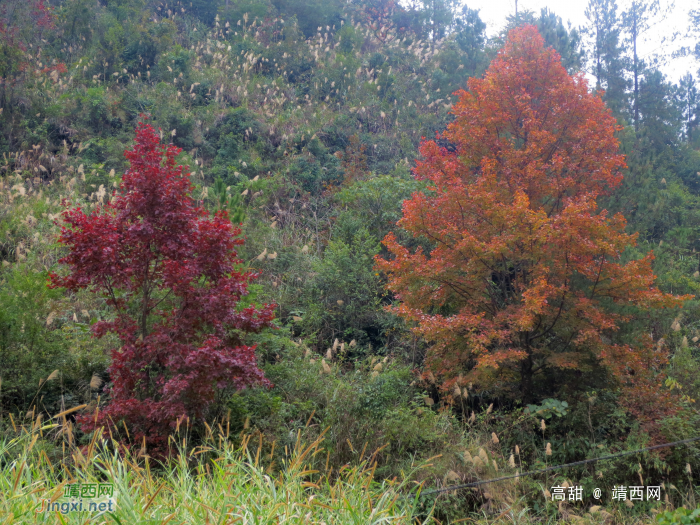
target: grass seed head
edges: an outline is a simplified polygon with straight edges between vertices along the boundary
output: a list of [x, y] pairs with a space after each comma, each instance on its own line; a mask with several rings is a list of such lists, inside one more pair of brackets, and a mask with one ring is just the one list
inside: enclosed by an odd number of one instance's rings
[[90, 388], [95, 389], [99, 389], [103, 382], [101, 378], [97, 375], [93, 375], [89, 384]]

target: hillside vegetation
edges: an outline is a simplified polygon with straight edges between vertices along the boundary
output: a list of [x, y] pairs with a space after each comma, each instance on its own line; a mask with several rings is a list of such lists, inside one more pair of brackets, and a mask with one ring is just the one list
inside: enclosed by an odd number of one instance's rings
[[[148, 0], [6, 0], [0, 4], [0, 483], [0, 523], [369, 523], [647, 523], [664, 512], [697, 505], [700, 443], [439, 494], [420, 492], [700, 436], [700, 318], [696, 296], [700, 290], [700, 100], [693, 74], [671, 83], [656, 66], [668, 57], [636, 57], [630, 16], [651, 24], [661, 15], [641, 1], [617, 6], [614, 0], [589, 0], [589, 25], [573, 29], [548, 10], [504, 18], [501, 34], [490, 39], [478, 12], [448, 0], [425, 0], [405, 7], [390, 0], [198, 0], [170, 3]], [[607, 157], [581, 159], [586, 174], [561, 201], [582, 197], [579, 219], [607, 217], [581, 237], [578, 266], [562, 279], [579, 301], [569, 311], [561, 307], [526, 368], [515, 339], [554, 296], [537, 289], [543, 302], [516, 319], [515, 305], [531, 307], [534, 295], [515, 294], [520, 278], [541, 262], [540, 279], [556, 274], [546, 254], [572, 253], [509, 227], [557, 220], [527, 214], [549, 198], [546, 192], [512, 190], [526, 178], [544, 187], [551, 165], [538, 172], [517, 152], [503, 161], [501, 137], [522, 144], [497, 121], [510, 110], [489, 88], [538, 36], [562, 66], [556, 83], [574, 86], [589, 72], [590, 111], [602, 111], [595, 137]], [[177, 265], [163, 280], [176, 291], [157, 296], [164, 309], [141, 315], [142, 325], [121, 324], [120, 315], [138, 317], [138, 288], [96, 294], [106, 267], [79, 268], [65, 263], [75, 245], [89, 252], [93, 237], [72, 245], [62, 227], [83, 228], [63, 211], [79, 208], [93, 218], [121, 202], [126, 208], [156, 175], [174, 205], [155, 214], [184, 208], [195, 230], [211, 223], [221, 252], [237, 252], [211, 263], [230, 281], [237, 313], [217, 326], [215, 288], [198, 306], [202, 319], [184, 320], [172, 312], [207, 287], [213, 270], [203, 263], [186, 284], [172, 281], [192, 268]], [[175, 402], [160, 404], [163, 384], [177, 375], [163, 362], [176, 351], [174, 331], [189, 321], [194, 349], [211, 333], [258, 362], [234, 365], [225, 360], [193, 364]], [[34, 509], [66, 480], [111, 480], [120, 486], [116, 513], [99, 516], [34, 516]], [[467, 247], [504, 264], [482, 279], [490, 302], [469, 295], [469, 323], [457, 324], [466, 311], [461, 290], [445, 291], [443, 277], [460, 286], [475, 270], [441, 245], [472, 236]], [[190, 175], [182, 185], [153, 145], [149, 175], [138, 178], [139, 126], [150, 126]], [[624, 289], [592, 303], [598, 282], [584, 295], [592, 264], [613, 262], [625, 271], [610, 274]], [[612, 501], [609, 496], [615, 486], [663, 485], [660, 501]], [[553, 486], [584, 486], [584, 501], [552, 501]], [[532, 113], [568, 114], [573, 105], [552, 102]], [[565, 132], [556, 155], [579, 159]], [[168, 345], [148, 338], [162, 326], [170, 328]], [[700, 35], [700, 14], [695, 10], [683, 24]], [[466, 166], [460, 185], [441, 177], [460, 172], [450, 162]], [[478, 200], [482, 208], [458, 208], [462, 194]], [[502, 238], [527, 255], [517, 259], [498, 243]], [[462, 90], [480, 94], [493, 108], [473, 103]], [[111, 413], [126, 390], [137, 400]], [[172, 226], [179, 253], [202, 254], [201, 244], [187, 252]], [[464, 220], [464, 209], [485, 211], [473, 223]], [[487, 188], [491, 154], [500, 168]], [[137, 229], [145, 214], [128, 216]], [[597, 486], [605, 496], [598, 502], [590, 495]], [[532, 123], [518, 114], [516, 127]], [[422, 253], [436, 266], [422, 266]]]

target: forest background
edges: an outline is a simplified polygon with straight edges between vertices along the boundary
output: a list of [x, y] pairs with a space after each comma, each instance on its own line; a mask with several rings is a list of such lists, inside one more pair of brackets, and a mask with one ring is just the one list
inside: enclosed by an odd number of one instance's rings
[[[667, 294], [696, 296], [700, 287], [700, 101], [696, 71], [670, 83], [657, 67], [669, 57], [638, 57], [635, 43], [665, 12], [659, 2], [590, 0], [584, 27], [572, 28], [548, 10], [507, 15], [500, 35], [488, 39], [478, 12], [448, 0], [426, 0], [402, 6], [391, 1], [201, 0], [171, 3], [142, 0], [67, 0], [54, 2], [6, 0], [0, 4], [0, 260], [0, 431], [8, 441], [39, 420], [85, 404], [89, 414], [109, 403], [111, 353], [120, 343], [115, 334], [94, 338], [90, 327], [114, 318], [108, 301], [88, 291], [48, 287], [50, 274], [61, 270], [67, 247], [58, 242], [64, 198], [90, 212], [113, 199], [130, 164], [123, 152], [133, 147], [137, 123], [145, 121], [159, 131], [159, 140], [181, 149], [176, 162], [190, 167], [193, 200], [211, 212], [226, 210], [246, 240], [236, 248], [241, 268], [257, 274], [240, 306], [274, 305], [274, 327], [236, 334], [241, 344], [256, 346], [258, 365], [271, 385], [218, 389], [203, 418], [186, 423], [189, 446], [204, 444], [217, 423], [236, 447], [254, 437], [270, 468], [301, 439], [324, 449], [311, 465], [333, 480], [346, 465], [372, 464], [372, 480], [404, 477], [433, 487], [570, 462], [699, 435], [700, 318], [695, 299], [686, 300], [683, 309], [612, 307], [630, 320], [604, 336], [609, 344], [626, 344], [645, 336], [669, 358], [656, 372], [658, 397], [672, 400], [649, 427], [631, 408], [618, 378], [601, 367], [576, 366], [536, 379], [526, 401], [498, 382], [486, 386], [440, 381], [425, 364], [433, 344], [390, 307], [400, 303], [375, 260], [391, 257], [382, 241], [391, 231], [404, 246], [432, 248], [399, 225], [404, 200], [431, 188], [414, 170], [425, 137], [452, 152], [455, 146], [441, 134], [454, 119], [455, 92], [483, 75], [514, 28], [533, 24], [570, 74], [585, 71], [619, 125], [615, 133], [626, 164], [620, 186], [597, 202], [601, 208], [626, 217], [626, 232], [640, 235], [622, 254], [622, 262], [637, 261], [653, 249], [656, 286]], [[696, 505], [693, 472], [700, 471], [700, 445], [656, 452], [481, 489], [422, 497], [415, 514], [447, 523], [462, 519], [556, 521], [570, 520], [645, 521], [663, 509]], [[563, 484], [612, 490], [613, 486], [644, 484], [664, 484], [662, 503], [606, 501], [604, 508], [590, 514], [590, 502], [566, 504], [551, 501], [550, 487]], [[76, 423], [74, 411], [28, 447], [27, 455], [75, 466], [96, 434]], [[153, 444], [147, 431], [131, 436], [126, 425], [117, 440], [139, 453], [142, 466]], [[698, 45], [676, 51], [700, 58], [700, 11], [690, 11], [681, 25]], [[5, 457], [10, 487], [28, 474], [12, 456]]]

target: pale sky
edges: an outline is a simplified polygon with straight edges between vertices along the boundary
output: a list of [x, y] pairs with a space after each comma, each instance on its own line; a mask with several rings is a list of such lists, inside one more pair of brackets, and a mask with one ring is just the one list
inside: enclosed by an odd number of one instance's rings
[[[644, 56], [648, 54], [674, 50], [683, 46], [694, 45], [694, 41], [681, 37], [673, 43], [664, 46], [661, 42], [663, 36], [671, 34], [677, 30], [686, 35], [689, 25], [689, 18], [688, 14], [691, 9], [700, 9], [700, 0], [675, 0], [675, 6], [666, 21], [658, 24], [645, 35], [644, 41], [639, 44], [640, 56]], [[587, 19], [584, 15], [588, 0], [569, 1], [553, 0], [518, 0], [518, 6], [519, 10], [529, 9], [538, 14], [542, 7], [547, 7], [562, 18], [565, 23], [569, 20], [574, 27], [587, 24]], [[501, 29], [508, 14], [513, 14], [515, 9], [515, 0], [462, 0], [462, 3], [467, 5], [471, 8], [480, 10], [480, 16], [487, 25], [487, 33], [492, 36]], [[676, 81], [689, 70], [697, 78], [700, 65], [694, 58], [686, 57], [671, 60], [660, 69], [672, 80]], [[631, 0], [618, 0], [618, 12], [624, 10]], [[671, 0], [661, 0], [661, 5], [668, 5]]]

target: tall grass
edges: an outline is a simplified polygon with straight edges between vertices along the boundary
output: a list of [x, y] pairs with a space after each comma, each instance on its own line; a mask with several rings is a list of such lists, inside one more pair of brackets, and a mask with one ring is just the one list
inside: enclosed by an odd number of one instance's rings
[[[322, 453], [321, 439], [305, 445], [298, 435], [294, 450], [286, 450], [282, 466], [269, 462], [271, 454], [262, 454], [262, 442], [250, 443], [252, 435], [242, 436], [241, 443], [235, 447], [223, 434], [207, 441], [208, 445], [187, 449], [185, 440], [177, 444], [178, 453], [171, 461], [158, 464], [141, 453], [133, 453], [113, 440], [94, 438], [88, 447], [71, 447], [64, 461], [57, 459], [52, 462], [46, 452], [47, 440], [39, 435], [54, 430], [59, 425], [51, 424], [42, 426], [38, 419], [31, 427], [14, 428], [14, 437], [0, 437], [0, 524], [122, 524], [311, 524], [421, 524], [417, 517], [418, 498], [416, 494], [406, 497], [408, 483], [395, 480], [380, 482], [373, 481], [374, 462], [365, 462], [355, 466], [346, 466], [334, 475], [320, 473], [310, 467], [313, 457]], [[113, 512], [35, 512], [42, 508], [42, 501], [65, 502], [64, 485], [78, 483], [113, 483], [116, 508]], [[430, 517], [424, 517], [422, 523], [429, 523]]]

